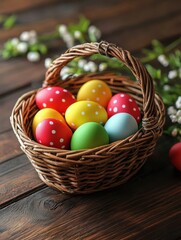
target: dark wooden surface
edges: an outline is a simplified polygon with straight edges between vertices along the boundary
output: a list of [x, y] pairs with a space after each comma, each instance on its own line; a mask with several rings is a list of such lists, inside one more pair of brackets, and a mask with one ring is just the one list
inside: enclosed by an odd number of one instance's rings
[[[169, 137], [163, 136], [159, 141], [154, 153], [136, 176], [125, 184], [114, 189], [84, 196], [74, 196], [62, 194], [44, 185], [39, 178], [27, 158], [22, 152], [10, 126], [9, 118], [12, 108], [19, 96], [28, 91], [41, 86], [46, 71], [42, 61], [35, 64], [30, 63], [23, 59], [18, 58], [6, 61], [0, 60], [0, 240], [31, 240], [36, 239], [71, 240], [78, 239], [95, 240], [100, 239], [107, 240], [136, 240], [140, 239], [147, 240], [181, 240], [181, 175], [173, 169], [168, 157], [169, 148], [175, 142]], [[41, 33], [51, 32], [57, 24], [77, 21], [79, 15], [83, 14], [94, 24], [100, 28], [103, 34], [103, 39], [115, 43], [138, 54], [142, 48], [148, 46], [152, 39], [158, 39], [167, 43], [181, 35], [181, 0], [121, 0], [104, 1], [90, 0], [79, 1], [37, 0], [28, 1], [0, 0], [0, 14], [17, 14], [19, 23], [11, 30], [0, 29], [0, 48], [8, 38], [17, 36], [24, 30], [34, 29]], [[56, 42], [48, 56], [54, 53], [60, 54], [64, 49]]]

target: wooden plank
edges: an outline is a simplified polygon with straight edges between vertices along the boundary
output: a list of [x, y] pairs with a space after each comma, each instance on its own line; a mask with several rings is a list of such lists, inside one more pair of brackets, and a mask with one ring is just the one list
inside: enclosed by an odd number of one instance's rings
[[10, 130], [0, 134], [0, 163], [7, 160], [11, 158], [19, 155], [22, 154], [22, 149], [21, 151], [19, 143], [14, 133], [12, 130]]
[[[106, 37], [107, 41], [115, 43], [122, 47], [131, 51], [134, 47], [134, 50], [138, 50], [144, 47], [154, 39], [157, 39], [163, 41], [163, 39], [167, 39], [167, 38], [175, 36], [175, 37], [179, 37], [180, 33], [180, 29], [177, 27], [172, 27], [174, 26], [178, 26], [181, 22], [181, 21], [178, 14], [177, 15], [173, 15], [172, 20], [168, 19], [166, 20], [162, 19], [158, 21], [156, 25], [151, 22], [149, 23], [145, 26], [135, 26], [131, 28], [131, 31], [125, 29], [125, 31], [121, 32], [115, 32], [111, 35], [113, 36], [107, 35]], [[144, 35], [144, 39], [142, 36], [143, 32], [147, 32]], [[170, 31], [165, 31], [165, 29], [170, 29]]]
[[[32, 82], [39, 81], [43, 82], [46, 70], [42, 62], [35, 64], [28, 63], [28, 62], [22, 59], [20, 60], [22, 64], [16, 70], [12, 71], [11, 71], [7, 74], [2, 75], [0, 83], [0, 96], [7, 94], [9, 92], [19, 88], [26, 87], [29, 85], [31, 85]], [[12, 84], [7, 84], [7, 82], [11, 83]]]
[[[28, 29], [26, 30], [34, 29], [40, 32], [52, 31], [56, 26], [58, 24], [64, 23], [68, 23], [72, 21], [76, 21], [78, 15], [80, 11], [86, 16], [96, 25], [101, 29], [104, 39], [108, 33], [110, 38], [114, 32], [132, 31], [132, 28], [144, 27], [146, 32], [147, 27], [146, 23], [152, 21], [158, 21], [163, 18], [169, 19], [170, 15], [177, 15], [179, 20], [179, 13], [181, 9], [179, 2], [179, 0], [175, 0], [175, 5], [170, 0], [162, 1], [157, 2], [157, 11], [155, 11], [155, 0], [143, 1], [136, 1], [130, 0], [125, 3], [123, 8], [122, 2], [116, 0], [114, 4], [106, 1], [104, 5], [98, 4], [94, 1], [90, 3], [96, 4], [96, 7], [94, 11], [90, 11], [89, 1], [86, 0], [87, 4], [83, 4], [76, 5], [74, 2], [65, 7], [65, 5], [59, 4], [51, 6], [50, 5], [50, 9], [55, 13], [53, 17], [43, 11], [40, 13], [38, 8], [33, 11], [34, 18], [37, 20], [30, 19], [27, 23], [26, 18], [24, 15], [25, 23], [22, 25], [18, 25], [14, 28], [8, 31], [0, 30], [1, 40], [9, 38], [15, 36], [19, 35], [23, 30]], [[181, 32], [178, 24], [171, 30], [175, 33], [173, 36]], [[157, 32], [157, 35], [153, 36], [160, 39], [159, 31]], [[144, 11], [138, 15], [139, 10], [144, 8]], [[150, 41], [145, 43], [142, 47], [150, 43]], [[143, 34], [140, 36], [144, 39], [145, 35]], [[134, 50], [133, 46], [129, 50]], [[129, 38], [126, 40], [129, 42]], [[166, 29], [163, 29], [164, 30], [166, 33]], [[135, 41], [135, 46], [137, 43]], [[139, 47], [136, 47], [137, 50]]]
[[181, 180], [177, 174], [173, 174], [172, 169], [167, 170], [137, 181], [131, 181], [118, 188], [111, 190], [85, 196], [69, 196], [61, 194], [49, 188], [40, 191], [14, 203], [1, 210], [0, 226], [1, 230], [1, 239], [27, 239], [36, 240], [37, 236], [41, 239], [81, 239], [121, 239], [133, 240], [136, 239], [156, 239], [159, 235], [159, 239], [170, 240], [178, 239], [181, 235], [181, 229], [179, 223], [181, 220], [181, 211], [180, 206], [181, 190], [180, 186]]
[[[141, 0], [142, 1], [137, 1], [132, 4], [128, 1], [124, 4], [124, 8], [121, 8], [121, 2], [119, 7], [119, 5], [112, 5], [110, 9], [103, 5], [103, 15], [98, 14], [99, 9], [97, 7], [94, 12], [87, 12], [88, 16], [92, 19], [97, 22], [101, 29], [104, 29], [104, 34], [109, 35], [119, 31], [130, 31], [134, 28], [142, 27], [144, 26], [146, 28], [148, 24], [157, 22], [158, 23], [164, 19], [169, 19], [171, 15], [177, 15], [178, 21], [180, 21], [179, 15], [181, 8], [179, 0], [175, 0], [175, 4], [171, 4], [170, 0], [165, 0], [167, 1], [161, 0], [157, 5], [157, 11], [155, 11], [155, 2], [152, 0], [147, 1]], [[144, 9], [143, 13], [138, 15], [138, 14], [140, 8]], [[144, 33], [141, 37], [144, 38]], [[108, 19], [107, 21], [104, 19]], [[174, 26], [177, 27], [179, 26]]]
[[15, 37], [19, 37], [20, 34], [24, 31], [28, 31], [33, 30], [38, 31], [36, 32], [40, 34], [46, 32], [50, 32], [54, 31], [56, 27], [59, 23], [58, 19], [51, 18], [53, 19], [38, 20], [40, 21], [33, 22], [33, 21], [29, 23], [25, 24], [21, 24], [17, 25], [11, 29], [7, 31], [8, 30], [1, 29], [0, 32], [0, 41], [2, 46], [2, 42], [7, 40], [8, 39]]
[[1, 181], [0, 188], [0, 205], [4, 205], [8, 202], [19, 197], [23, 194], [28, 193], [33, 189], [35, 190], [37, 188], [44, 185], [42, 181], [39, 179], [38, 175], [35, 170], [30, 163], [26, 156], [23, 154], [1, 164], [0, 171], [0, 177]]
[[28, 1], [20, 0], [15, 3], [13, 0], [1, 0], [0, 3], [1, 14], [8, 14], [33, 8], [42, 6], [43, 5], [47, 5], [52, 4], [58, 2], [57, 0], [38, 0]]
[[[10, 116], [13, 108], [15, 104], [19, 97], [23, 95], [24, 93], [28, 92], [33, 89], [37, 89], [37, 88], [41, 87], [42, 83], [40, 80], [39, 82], [31, 83], [31, 85], [18, 90], [16, 85], [15, 83], [16, 88], [16, 92], [11, 92], [11, 94], [6, 95], [3, 97], [1, 96], [0, 100], [1, 112], [2, 113], [0, 116], [0, 133], [2, 133], [11, 129], [10, 120]], [[6, 135], [6, 134], [7, 133], [3, 134]], [[7, 85], [9, 85], [8, 83]]]

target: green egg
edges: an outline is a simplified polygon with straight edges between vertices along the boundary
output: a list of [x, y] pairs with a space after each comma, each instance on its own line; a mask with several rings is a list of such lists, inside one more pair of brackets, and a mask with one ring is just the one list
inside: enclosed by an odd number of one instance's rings
[[106, 131], [102, 125], [98, 123], [94, 122], [88, 122], [81, 125], [81, 126], [77, 128], [72, 137], [71, 142], [71, 150], [88, 149], [94, 148], [99, 146], [104, 145], [109, 143], [109, 137]]

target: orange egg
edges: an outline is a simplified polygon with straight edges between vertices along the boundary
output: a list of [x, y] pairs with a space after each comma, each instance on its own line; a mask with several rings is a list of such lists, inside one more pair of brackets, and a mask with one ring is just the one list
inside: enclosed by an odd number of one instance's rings
[[64, 117], [57, 111], [51, 108], [44, 108], [46, 109], [42, 109], [37, 112], [33, 119], [32, 127], [34, 136], [35, 136], [35, 133], [37, 125], [43, 120], [49, 118], [51, 118], [61, 121], [61, 122], [66, 124]]
[[96, 102], [105, 108], [106, 108], [108, 103], [112, 96], [112, 93], [110, 88], [106, 83], [101, 80], [90, 80], [82, 85], [78, 92], [77, 97], [77, 101], [86, 100], [88, 100]]

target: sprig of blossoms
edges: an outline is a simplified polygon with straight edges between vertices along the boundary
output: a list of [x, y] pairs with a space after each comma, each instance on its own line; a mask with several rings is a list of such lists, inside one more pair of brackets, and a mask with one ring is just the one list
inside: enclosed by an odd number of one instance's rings
[[[54, 31], [50, 33], [40, 35], [39, 36], [35, 30], [27, 31], [22, 32], [19, 37], [13, 38], [4, 43], [4, 47], [0, 50], [0, 54], [4, 59], [8, 59], [14, 57], [23, 56], [27, 56], [28, 61], [33, 62], [39, 61], [43, 55], [47, 53], [49, 48], [51, 45], [51, 41], [56, 39], [61, 40], [60, 44], [64, 43], [68, 49], [69, 48], [76, 44], [93, 41], [98, 41], [101, 36], [101, 32], [96, 26], [92, 25], [89, 20], [84, 17], [80, 17], [79, 21], [77, 23], [69, 24], [70, 25], [61, 24], [57, 27], [56, 27]], [[45, 66], [48, 67], [51, 62], [45, 59]]]
[[179, 96], [175, 103], [175, 105], [173, 106], [168, 107], [167, 112], [170, 119], [172, 123], [172, 125], [173, 126], [169, 127], [168, 132], [169, 133], [174, 137], [178, 138], [178, 140], [180, 139], [181, 141], [181, 96]]
[[80, 57], [76, 59], [75, 59], [66, 66], [62, 68], [61, 73], [60, 71], [60, 76], [62, 80], [64, 80], [71, 76], [74, 77], [82, 74], [89, 73], [101, 72], [107, 69], [108, 66], [106, 62], [104, 63], [97, 63], [97, 64], [93, 61], [89, 59], [85, 59]]
[[7, 41], [4, 45], [4, 47], [1, 53], [1, 54], [4, 59], [8, 59], [12, 57], [23, 56], [21, 55], [26, 55], [27, 59], [31, 62], [36, 62], [40, 60], [40, 57], [41, 55], [46, 53], [47, 52], [47, 48], [45, 44], [40, 42], [38, 39], [37, 32], [34, 30], [30, 30], [32, 31], [25, 31], [21, 33], [19, 37], [13, 38]]
[[181, 97], [180, 95], [175, 103], [175, 106], [172, 106], [168, 107], [167, 112], [172, 122], [173, 123], [177, 123], [181, 125]]

